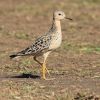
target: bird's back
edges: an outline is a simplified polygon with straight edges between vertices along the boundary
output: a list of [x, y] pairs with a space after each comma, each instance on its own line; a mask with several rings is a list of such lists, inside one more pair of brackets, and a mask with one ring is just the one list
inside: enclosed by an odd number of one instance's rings
[[49, 50], [49, 47], [52, 39], [52, 35], [50, 34], [46, 34], [42, 36], [35, 40], [32, 45], [28, 47], [20, 52], [19, 51], [17, 55], [21, 56], [20, 55], [22, 56], [29, 55], [36, 55], [40, 53], [44, 52], [44, 50]]

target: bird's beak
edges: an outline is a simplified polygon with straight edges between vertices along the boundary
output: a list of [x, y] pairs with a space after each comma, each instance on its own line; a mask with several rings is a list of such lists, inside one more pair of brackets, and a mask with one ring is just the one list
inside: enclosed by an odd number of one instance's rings
[[72, 20], [73, 20], [73, 19], [65, 17], [65, 19]]

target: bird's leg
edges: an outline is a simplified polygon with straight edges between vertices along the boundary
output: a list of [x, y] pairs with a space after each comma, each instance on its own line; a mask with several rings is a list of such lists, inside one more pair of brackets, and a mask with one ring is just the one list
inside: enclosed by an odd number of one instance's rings
[[[46, 71], [49, 75], [50, 77], [50, 73], [48, 69], [46, 68], [48, 67], [45, 67]], [[45, 66], [46, 66], [46, 65], [45, 64]]]
[[45, 59], [43, 63], [42, 63], [36, 59], [36, 55], [34, 58], [34, 60], [42, 66], [42, 78], [45, 79], [47, 78], [45, 77], [46, 71], [49, 73], [48, 69], [46, 68]]
[[51, 51], [49, 51], [43, 54], [44, 59], [42, 67], [42, 73], [43, 79], [46, 79], [46, 75], [45, 77], [46, 74], [46, 70], [49, 74], [50, 76], [50, 74], [46, 66], [46, 61], [48, 56]]
[[42, 66], [42, 78], [45, 79], [46, 79], [46, 75], [45, 77], [46, 73], [46, 66], [45, 61]]
[[37, 61], [36, 56], [34, 56], [34, 60], [39, 64], [42, 66], [42, 64], [38, 59]]
[[[34, 56], [34, 60], [43, 67], [43, 63], [42, 63], [36, 59], [36, 56]], [[49, 70], [47, 69], [47, 67], [45, 67], [46, 72], [49, 74], [50, 77], [50, 73]], [[46, 65], [45, 65], [46, 66]]]
[[42, 78], [45, 80], [54, 80], [56, 78], [52, 78], [48, 79], [46, 77], [46, 71], [47, 69], [45, 59], [42, 66]]

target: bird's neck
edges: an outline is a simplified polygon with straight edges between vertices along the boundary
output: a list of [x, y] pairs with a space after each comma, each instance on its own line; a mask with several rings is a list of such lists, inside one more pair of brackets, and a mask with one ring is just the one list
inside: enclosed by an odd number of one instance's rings
[[61, 32], [61, 25], [60, 20], [53, 19], [52, 27], [50, 28], [53, 30], [57, 30], [55, 31]]

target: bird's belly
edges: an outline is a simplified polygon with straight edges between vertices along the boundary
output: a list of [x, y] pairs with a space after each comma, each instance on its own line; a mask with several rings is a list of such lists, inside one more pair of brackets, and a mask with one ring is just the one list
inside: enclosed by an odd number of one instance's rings
[[60, 37], [55, 37], [52, 41], [50, 45], [49, 49], [55, 49], [59, 47], [60, 47], [62, 40], [62, 36], [58, 36]]

